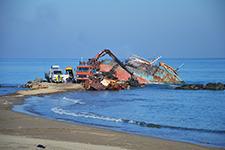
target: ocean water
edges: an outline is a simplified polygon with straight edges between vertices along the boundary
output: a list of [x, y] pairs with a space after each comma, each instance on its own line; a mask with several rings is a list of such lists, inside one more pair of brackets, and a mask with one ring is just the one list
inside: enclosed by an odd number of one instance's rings
[[[129, 90], [117, 91], [82, 91], [70, 92], [45, 96], [34, 96], [27, 98], [24, 104], [15, 106], [13, 109], [15, 111], [39, 116], [77, 124], [82, 124], [135, 134], [157, 137], [170, 140], [181, 141], [209, 146], [221, 147], [225, 147], [225, 91], [215, 91], [201, 90], [197, 91], [185, 90], [174, 90], [175, 85], [150, 85], [143, 88], [133, 88]], [[17, 60], [1, 60], [0, 65], [6, 74], [0, 80], [1, 85], [15, 84], [18, 85], [23, 83], [28, 80], [34, 79], [37, 76], [44, 76], [43, 72], [47, 71], [50, 65], [57, 63], [63, 67], [70, 65], [75, 66], [79, 60], [73, 59], [21, 59]], [[186, 65], [180, 70], [180, 77], [188, 83], [225, 82], [225, 59], [164, 59], [162, 60], [175, 67], [183, 63]], [[0, 88], [0, 93], [2, 94], [2, 88]]]

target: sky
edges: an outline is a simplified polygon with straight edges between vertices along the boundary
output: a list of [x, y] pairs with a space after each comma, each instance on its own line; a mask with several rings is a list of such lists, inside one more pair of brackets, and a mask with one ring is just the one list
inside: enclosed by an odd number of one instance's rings
[[119, 57], [126, 57], [135, 54], [145, 57], [152, 57], [161, 56], [165, 58], [225, 58], [225, 0], [0, 0], [0, 58], [68, 58], [93, 57], [100, 51], [106, 48], [110, 49]]

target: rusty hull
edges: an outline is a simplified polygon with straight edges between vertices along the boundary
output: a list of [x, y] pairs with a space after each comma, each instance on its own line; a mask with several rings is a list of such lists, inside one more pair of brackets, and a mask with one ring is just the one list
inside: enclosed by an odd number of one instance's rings
[[142, 83], [145, 84], [159, 83], [178, 84], [183, 83], [182, 79], [179, 76], [177, 72], [177, 71], [167, 64], [161, 62], [157, 65], [153, 64], [161, 57], [158, 57], [155, 59], [151, 61], [146, 60], [143, 58], [138, 57], [140, 56], [132, 56], [126, 60], [126, 67], [131, 71], [139, 78], [140, 78]]

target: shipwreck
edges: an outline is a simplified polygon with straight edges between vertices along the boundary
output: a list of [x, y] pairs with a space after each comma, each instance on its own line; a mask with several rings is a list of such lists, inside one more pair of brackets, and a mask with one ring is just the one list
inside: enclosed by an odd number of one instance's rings
[[[156, 64], [160, 57], [149, 61], [141, 57], [135, 55], [130, 57], [123, 62], [118, 59], [112, 52], [112, 51], [108, 49], [104, 49], [93, 58], [89, 59], [86, 62], [82, 60], [76, 70], [76, 82], [84, 84], [85, 89], [90, 90], [116, 90], [127, 89], [131, 87], [138, 86], [143, 86], [149, 84], [179, 84], [184, 82], [179, 76], [177, 70], [167, 64], [163, 62]], [[100, 59], [106, 55], [112, 58], [110, 59]]]

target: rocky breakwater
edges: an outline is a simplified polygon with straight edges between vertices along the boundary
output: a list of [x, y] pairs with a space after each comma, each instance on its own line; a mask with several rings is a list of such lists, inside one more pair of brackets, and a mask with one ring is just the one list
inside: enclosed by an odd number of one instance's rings
[[72, 83], [51, 83], [44, 81], [46, 80], [40, 79], [39, 78], [32, 81], [29, 81], [22, 87], [27, 88], [29, 89], [27, 90], [23, 90], [15, 92], [18, 93], [16, 94], [27, 96], [32, 95], [49, 94], [62, 92], [73, 91], [84, 90], [84, 86], [83, 88], [82, 84]]
[[28, 88], [33, 90], [37, 89], [41, 89], [48, 88], [48, 83], [44, 80], [40, 78], [36, 78], [36, 79], [32, 81], [28, 81], [23, 87]]
[[185, 84], [177, 87], [174, 89], [183, 90], [225, 90], [225, 84], [218, 82], [220, 83], [215, 83], [199, 84]]

